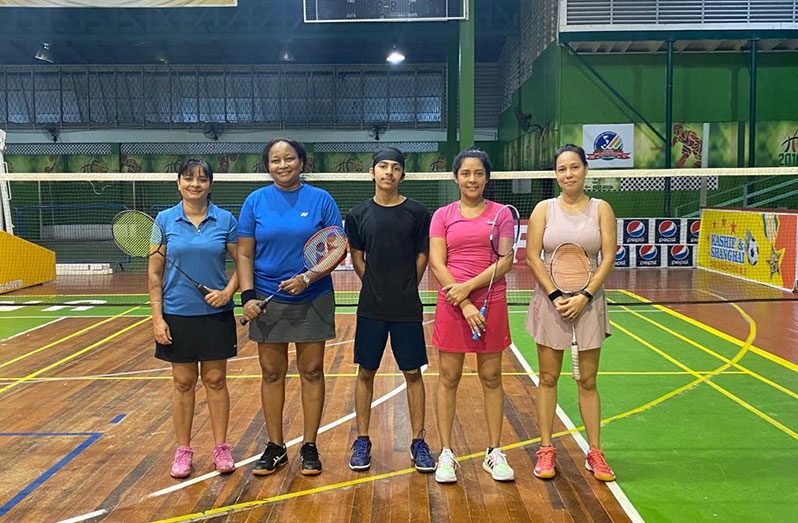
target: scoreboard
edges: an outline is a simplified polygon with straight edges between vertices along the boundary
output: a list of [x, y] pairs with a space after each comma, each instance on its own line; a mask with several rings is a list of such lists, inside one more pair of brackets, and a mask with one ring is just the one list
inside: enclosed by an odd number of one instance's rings
[[389, 22], [412, 21], [439, 21], [467, 19], [468, 12], [467, 7], [468, 0], [304, 0], [304, 14], [305, 22], [311, 23], [328, 22]]

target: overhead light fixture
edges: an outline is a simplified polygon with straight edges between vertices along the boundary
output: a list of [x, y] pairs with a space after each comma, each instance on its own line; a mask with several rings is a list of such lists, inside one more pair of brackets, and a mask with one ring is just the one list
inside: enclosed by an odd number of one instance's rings
[[51, 43], [45, 41], [37, 51], [34, 58], [50, 63], [54, 63], [54, 54], [51, 48]]
[[405, 60], [405, 56], [395, 45], [392, 49], [391, 53], [387, 56], [386, 61], [392, 64], [396, 65], [401, 63]]
[[284, 45], [278, 55], [278, 60], [282, 62], [294, 62], [295, 58], [288, 45]]

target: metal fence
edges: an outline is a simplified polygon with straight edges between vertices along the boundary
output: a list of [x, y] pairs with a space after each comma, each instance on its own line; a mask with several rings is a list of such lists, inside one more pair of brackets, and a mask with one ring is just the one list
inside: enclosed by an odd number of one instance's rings
[[200, 127], [208, 123], [222, 123], [230, 127], [255, 128], [367, 128], [378, 125], [394, 128], [445, 128], [446, 73], [444, 65], [402, 66], [400, 71], [384, 66], [359, 65], [325, 66], [261, 66], [226, 68], [207, 66], [62, 66], [0, 67], [0, 125], [9, 128], [57, 127], [66, 128], [175, 128]]

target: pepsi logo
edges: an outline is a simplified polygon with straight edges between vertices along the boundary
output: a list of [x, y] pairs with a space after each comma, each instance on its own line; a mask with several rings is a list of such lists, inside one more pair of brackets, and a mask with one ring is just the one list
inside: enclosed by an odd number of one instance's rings
[[660, 235], [666, 238], [670, 238], [675, 236], [678, 230], [677, 224], [671, 220], [662, 220], [658, 226], [658, 231]]
[[700, 232], [701, 223], [700, 220], [695, 220], [697, 221], [693, 221], [690, 225], [690, 233], [697, 236]]
[[674, 245], [670, 247], [670, 254], [673, 259], [680, 261], [685, 260], [689, 257], [690, 249], [685, 245]]
[[642, 221], [638, 220], [632, 220], [627, 223], [626, 230], [627, 234], [631, 237], [638, 238], [644, 234], [645, 230], [645, 226]]
[[649, 261], [656, 259], [658, 255], [658, 247], [655, 245], [644, 245], [639, 247], [638, 256], [643, 260]]
[[625, 260], [627, 256], [627, 251], [626, 247], [622, 245], [618, 245], [616, 250], [615, 259], [616, 262], [621, 262]]

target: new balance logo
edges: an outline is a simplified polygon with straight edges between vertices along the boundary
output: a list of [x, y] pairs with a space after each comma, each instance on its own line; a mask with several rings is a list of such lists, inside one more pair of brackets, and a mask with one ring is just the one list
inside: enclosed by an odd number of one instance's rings
[[309, 212], [302, 212], [300, 215], [300, 217], [305, 217], [309, 216]]

